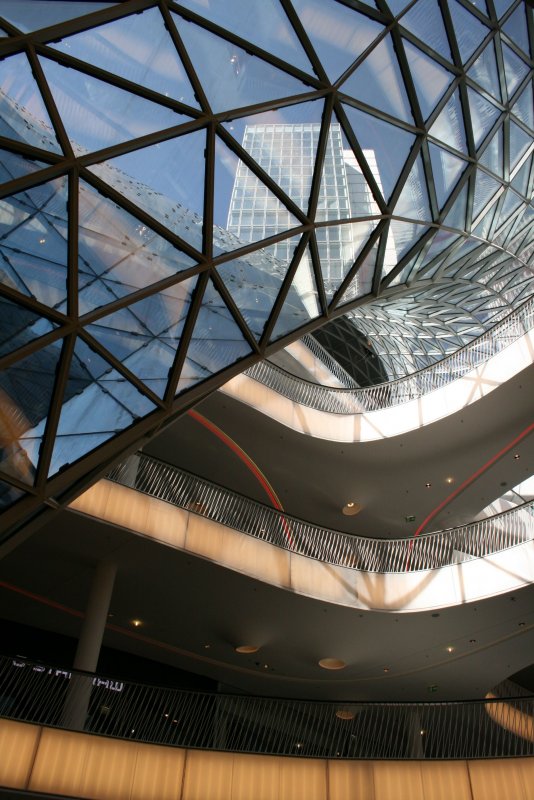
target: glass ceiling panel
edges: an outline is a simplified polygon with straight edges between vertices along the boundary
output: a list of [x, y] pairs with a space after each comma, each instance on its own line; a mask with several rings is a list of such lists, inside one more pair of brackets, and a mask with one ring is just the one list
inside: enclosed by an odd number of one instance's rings
[[534, 102], [532, 85], [532, 81], [530, 81], [522, 92], [520, 96], [514, 104], [512, 108], [512, 113], [526, 125], [530, 128], [534, 130]]
[[439, 209], [443, 208], [453, 189], [467, 165], [467, 163], [458, 157], [429, 142], [429, 149], [431, 160], [434, 183]]
[[[362, 222], [350, 223], [317, 228], [315, 233], [326, 299], [330, 301], [338, 290], [378, 224], [376, 219]], [[370, 289], [372, 278], [368, 271], [362, 267], [352, 283], [352, 298], [367, 293]]]
[[[333, 117], [328, 134], [315, 221], [326, 221], [379, 214], [380, 210], [373, 196], [372, 191], [338, 121]], [[375, 179], [379, 183], [380, 179], [373, 153], [367, 149], [364, 154]]]
[[33, 310], [27, 308], [6, 298], [0, 297], [0, 356], [4, 356], [52, 331], [56, 326]]
[[135, 303], [100, 319], [95, 323], [87, 326], [87, 331], [114, 355], [121, 363], [138, 377], [145, 385], [162, 398], [166, 390], [170, 371], [173, 365], [191, 303], [191, 296], [197, 281], [195, 277]]
[[503, 24], [503, 30], [510, 40], [524, 51], [527, 56], [530, 54], [528, 30], [525, 24], [525, 13], [526, 9], [522, 6], [518, 6]]
[[194, 67], [200, 79], [209, 102], [214, 112], [256, 104], [307, 92], [310, 87], [270, 64], [222, 38], [193, 23], [173, 14], [174, 21], [185, 44]]
[[264, 50], [313, 75], [313, 70], [306, 54], [278, 0], [247, 0], [246, 5], [240, 0], [227, 0], [222, 4], [217, 0], [180, 0], [180, 5], [197, 13], [256, 45]]
[[362, 102], [374, 107], [408, 123], [414, 124], [413, 117], [391, 37], [387, 36], [378, 43], [360, 65], [340, 87], [341, 91]]
[[283, 190], [303, 211], [307, 212], [324, 105], [320, 100], [315, 102], [299, 104], [237, 119], [224, 123], [226, 129]]
[[187, 105], [198, 107], [198, 103], [186, 72], [158, 9], [154, 8], [81, 32], [50, 45], [55, 49], [73, 56], [81, 60], [172, 98]]
[[181, 271], [195, 265], [195, 261], [172, 245], [118, 205], [102, 195], [85, 182], [81, 181], [79, 196], [79, 227], [78, 250], [79, 312], [83, 314], [163, 279], [178, 275]]
[[492, 39], [485, 48], [470, 68], [467, 73], [470, 78], [477, 83], [499, 101], [501, 101], [501, 96], [500, 83], [496, 60], [494, 39]]
[[48, 166], [46, 163], [35, 160], [31, 160], [25, 157], [2, 148], [0, 148], [0, 182], [4, 183], [39, 170]]
[[294, 330], [300, 326], [319, 316], [321, 311], [309, 245], [302, 256], [291, 286], [282, 308], [270, 340], [273, 341]]
[[[238, 249], [247, 243], [257, 242], [286, 231], [299, 225], [298, 221], [278, 198], [222, 140], [217, 137], [215, 148], [214, 227], [214, 248], [217, 253]], [[276, 126], [248, 127], [245, 135], [250, 148], [270, 148], [276, 159], [279, 151], [287, 150], [288, 145], [293, 139], [293, 126], [289, 126], [289, 130], [276, 132]]]
[[204, 210], [204, 181], [206, 133], [202, 130], [144, 148], [90, 167], [97, 176], [121, 193], [198, 250], [202, 252], [202, 217]]
[[0, 282], [51, 307], [56, 307], [65, 300], [67, 291], [67, 178], [59, 178], [53, 181], [0, 200], [0, 252], [2, 256], [2, 268], [0, 272]]
[[43, 0], [2, 0], [0, 8], [0, 15], [24, 32], [36, 30], [106, 8], [114, 6], [116, 2], [86, 2], [74, 0], [55, 0], [55, 2], [43, 2]]
[[401, 19], [400, 24], [422, 41], [442, 56], [452, 62], [452, 57], [447, 36], [440, 9], [437, 0], [419, 0]]
[[[246, 259], [237, 259], [218, 265], [217, 270], [250, 329], [258, 340], [261, 336], [292, 260], [301, 237], [296, 236], [274, 245], [264, 248]], [[295, 307], [299, 309], [301, 314], [305, 314], [305, 308], [297, 295], [294, 299]]]
[[[415, 135], [359, 110], [345, 104], [343, 108], [355, 132], [359, 143], [370, 165], [374, 161], [377, 184], [386, 201], [390, 198], [416, 137]], [[369, 150], [369, 157], [365, 154]]]
[[404, 39], [404, 46], [415, 86], [423, 119], [427, 119], [453, 80], [452, 74], [409, 42]]
[[456, 0], [450, 0], [448, 4], [455, 31], [456, 38], [463, 63], [466, 63], [490, 31], [484, 24], [468, 11]]
[[426, 221], [432, 220], [429, 203], [426, 178], [421, 155], [418, 155], [411, 169], [395, 207], [393, 213], [397, 216], [407, 217], [415, 220]]
[[25, 142], [33, 146], [58, 153], [61, 152], [51, 121], [25, 54], [20, 53], [0, 61], [0, 135], [12, 139]]
[[504, 67], [508, 96], [511, 97], [521, 82], [528, 73], [529, 69], [528, 65], [512, 51], [510, 47], [503, 43], [502, 48]]
[[0, 450], [0, 469], [27, 484], [32, 485], [34, 481], [44, 429], [49, 412], [61, 350], [61, 342], [56, 342], [23, 359], [0, 372], [0, 393], [2, 414], [6, 422], [6, 442]]
[[174, 127], [190, 120], [185, 116], [74, 69], [42, 57], [41, 64], [75, 152], [78, 156], [159, 130]]
[[502, 187], [500, 183], [490, 176], [481, 170], [477, 168], [473, 208], [473, 219], [475, 219], [483, 208], [493, 199]]
[[430, 129], [429, 135], [437, 139], [451, 147], [467, 155], [467, 148], [462, 110], [459, 92], [457, 89], [452, 95]]
[[532, 144], [532, 137], [514, 122], [510, 120], [509, 136], [510, 154], [510, 168], [512, 171]]
[[502, 179], [504, 165], [503, 158], [504, 154], [503, 141], [503, 127], [501, 126], [492, 138], [482, 154], [479, 157], [479, 163], [497, 175]]
[[249, 354], [251, 349], [220, 294], [210, 279], [208, 283], [189, 345], [185, 362], [177, 388], [178, 393], [213, 375]]
[[383, 26], [354, 10], [332, 0], [292, 0], [292, 4], [296, 10], [311, 42], [331, 82], [337, 80], [364, 51], [383, 30]]
[[[73, 463], [88, 452], [131, 425], [136, 419], [149, 413], [155, 408], [154, 404], [113, 368], [110, 364], [78, 337], [72, 358], [48, 475], [53, 475], [68, 463]], [[42, 424], [36, 430], [41, 430]]]
[[500, 115], [500, 110], [472, 88], [468, 86], [468, 95], [473, 133], [474, 140], [476, 148], [482, 142]]
[[462, 189], [447, 214], [443, 220], [443, 225], [461, 230], [465, 229], [466, 221], [467, 199], [468, 185], [466, 184]]
[[427, 228], [422, 225], [413, 224], [392, 219], [390, 225], [384, 257], [383, 268], [383, 277], [387, 276], [397, 265], [401, 259], [421, 237], [426, 232]]

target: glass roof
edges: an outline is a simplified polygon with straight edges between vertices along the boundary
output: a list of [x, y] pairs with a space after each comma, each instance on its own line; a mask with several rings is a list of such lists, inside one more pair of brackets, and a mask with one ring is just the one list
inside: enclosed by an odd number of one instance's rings
[[44, 496], [66, 497], [69, 488], [238, 371], [333, 317], [351, 311], [367, 336], [383, 317], [394, 331], [409, 316], [420, 326], [429, 315], [440, 320], [448, 346], [459, 346], [534, 294], [533, 157], [533, 65], [528, 33], [529, 3], [416, 0], [412, 2], [332, 0], [171, 0], [111, 3], [58, 0], [0, 0], [0, 193], [1, 415], [0, 504], [9, 525], [35, 512]]

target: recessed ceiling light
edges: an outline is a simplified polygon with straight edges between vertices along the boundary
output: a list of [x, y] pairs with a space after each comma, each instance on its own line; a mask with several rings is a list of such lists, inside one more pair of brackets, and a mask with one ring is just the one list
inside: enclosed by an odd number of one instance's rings
[[346, 709], [338, 709], [335, 713], [336, 717], [341, 720], [345, 720], [346, 721], [354, 719], [355, 715], [354, 712]]
[[133, 619], [132, 618], [131, 623], [135, 628], [141, 627], [143, 624], [142, 620], [138, 619]]
[[351, 501], [344, 505], [342, 509], [342, 513], [347, 516], [357, 515], [361, 510], [362, 507], [360, 503], [353, 501]]
[[427, 488], [431, 488], [431, 484], [432, 485], [430, 482], [426, 482], [428, 483], [425, 483], [425, 487]]
[[514, 459], [516, 460], [520, 458], [520, 454], [516, 453], [515, 455], [514, 453]]
[[390, 670], [390, 668], [388, 667], [384, 667], [383, 670], [384, 673], [388, 673]]
[[454, 478], [450, 476], [446, 478], [445, 481], [448, 484], [452, 484], [454, 482]]
[[203, 645], [204, 649], [209, 649], [211, 648], [211, 644], [207, 643], [206, 643]]
[[469, 642], [469, 644], [473, 644], [477, 643], [477, 640], [475, 639], [470, 639]]
[[446, 649], [448, 653], [450, 653], [454, 652], [454, 647], [449, 645]]
[[255, 645], [241, 645], [235, 647], [235, 652], [241, 654], [251, 654], [255, 653], [259, 650], [259, 646]]
[[331, 670], [340, 670], [346, 668], [346, 662], [340, 659], [334, 658], [324, 658], [318, 661], [319, 666], [324, 669]]

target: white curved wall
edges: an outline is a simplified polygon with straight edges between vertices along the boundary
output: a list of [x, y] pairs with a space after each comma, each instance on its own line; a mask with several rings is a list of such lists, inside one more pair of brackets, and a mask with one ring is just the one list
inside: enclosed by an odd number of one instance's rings
[[534, 329], [511, 344], [498, 354], [457, 380], [418, 399], [390, 408], [345, 415], [318, 411], [288, 399], [242, 373], [221, 387], [220, 391], [245, 403], [292, 429], [318, 438], [343, 442], [363, 442], [386, 438], [414, 430], [456, 412], [480, 399], [534, 363]]
[[434, 570], [400, 573], [370, 573], [332, 565], [284, 550], [158, 499], [103, 479], [74, 501], [70, 508], [152, 538], [166, 545], [183, 550], [272, 585], [328, 602], [359, 609], [399, 612], [417, 612], [467, 603], [518, 589], [534, 581], [534, 542], [530, 541], [489, 556]]

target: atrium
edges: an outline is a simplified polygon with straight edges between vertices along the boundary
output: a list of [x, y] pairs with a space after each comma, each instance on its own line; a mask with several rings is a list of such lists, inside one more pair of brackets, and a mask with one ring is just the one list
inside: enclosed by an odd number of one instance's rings
[[459, 700], [483, 698], [512, 678], [521, 689], [534, 691], [533, 515], [534, 432], [534, 182], [533, 9], [524, 0], [130, 0], [0, 0], [0, 588], [4, 653], [70, 668], [98, 565], [114, 563], [99, 671], [127, 679], [269, 697], [334, 701]]

